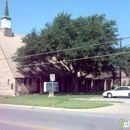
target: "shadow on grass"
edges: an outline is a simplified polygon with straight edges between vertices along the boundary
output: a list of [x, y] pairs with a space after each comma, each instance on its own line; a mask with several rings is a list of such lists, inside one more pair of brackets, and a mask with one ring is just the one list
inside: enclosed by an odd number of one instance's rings
[[54, 94], [60, 96], [67, 95], [102, 95], [102, 92], [85, 92], [83, 93], [56, 93]]

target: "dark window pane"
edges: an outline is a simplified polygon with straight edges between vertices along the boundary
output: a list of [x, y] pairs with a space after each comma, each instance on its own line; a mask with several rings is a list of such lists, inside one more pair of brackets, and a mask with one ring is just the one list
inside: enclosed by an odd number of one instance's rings
[[13, 91], [13, 84], [11, 84], [11, 88]]
[[114, 91], [118, 91], [122, 90], [122, 88], [118, 88]]
[[122, 87], [122, 90], [130, 90], [128, 87]]
[[122, 90], [127, 90], [127, 87], [122, 87]]

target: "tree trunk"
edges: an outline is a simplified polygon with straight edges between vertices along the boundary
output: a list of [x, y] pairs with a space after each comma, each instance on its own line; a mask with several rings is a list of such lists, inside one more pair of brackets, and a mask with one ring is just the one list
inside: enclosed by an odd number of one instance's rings
[[41, 76], [40, 81], [40, 94], [43, 94], [43, 80]]
[[78, 79], [77, 74], [75, 74], [73, 78], [74, 93], [77, 94], [79, 92]]
[[61, 92], [64, 92], [65, 90], [65, 79], [63, 77], [61, 84]]

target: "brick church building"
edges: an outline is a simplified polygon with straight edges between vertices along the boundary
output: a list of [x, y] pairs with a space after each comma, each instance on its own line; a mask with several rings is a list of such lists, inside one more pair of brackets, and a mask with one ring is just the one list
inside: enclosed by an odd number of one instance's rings
[[[17, 66], [12, 57], [13, 57], [16, 52], [18, 48], [19, 48], [25, 45], [24, 44], [21, 39], [25, 36], [13, 33], [11, 26], [11, 19], [9, 15], [8, 2], [7, 0], [6, 1], [4, 9], [4, 14], [2, 18], [1, 17], [0, 37], [0, 95], [18, 95], [22, 93], [24, 94], [29, 93], [42, 93], [43, 91], [43, 82], [45, 81], [49, 81], [49, 76], [42, 79], [38, 77], [26, 77], [25, 75], [21, 74], [17, 68]], [[112, 88], [112, 86], [126, 85], [130, 85], [130, 80], [129, 76], [122, 72], [121, 75], [117, 75], [116, 79], [112, 79], [112, 76], [107, 74], [102, 74], [98, 77], [94, 78], [93, 77], [92, 75], [87, 76], [84, 80], [81, 80], [79, 75], [79, 91], [81, 92], [85, 92], [89, 91], [93, 87], [97, 90], [108, 90]], [[62, 92], [72, 92], [73, 88], [71, 79], [66, 79], [65, 77], [59, 76], [58, 83], [59, 81], [59, 91]]]

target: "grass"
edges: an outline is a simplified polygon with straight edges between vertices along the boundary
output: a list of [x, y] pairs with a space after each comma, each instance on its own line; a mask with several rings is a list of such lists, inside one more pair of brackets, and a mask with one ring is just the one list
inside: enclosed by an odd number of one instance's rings
[[69, 100], [72, 99], [77, 99], [79, 98], [86, 99], [98, 97], [102, 97], [101, 95], [95, 94], [97, 95], [93, 94], [80, 94], [76, 95], [72, 94], [56, 94], [54, 98], [54, 100], [53, 101], [53, 97], [48, 97], [48, 95], [33, 94], [31, 95], [25, 95], [12, 97], [10, 96], [4, 96], [4, 98], [0, 98], [0, 104], [6, 104], [23, 105], [33, 106], [50, 107], [61, 108], [78, 109], [85, 109], [101, 107], [112, 105], [112, 103], [99, 101], [80, 100]]

